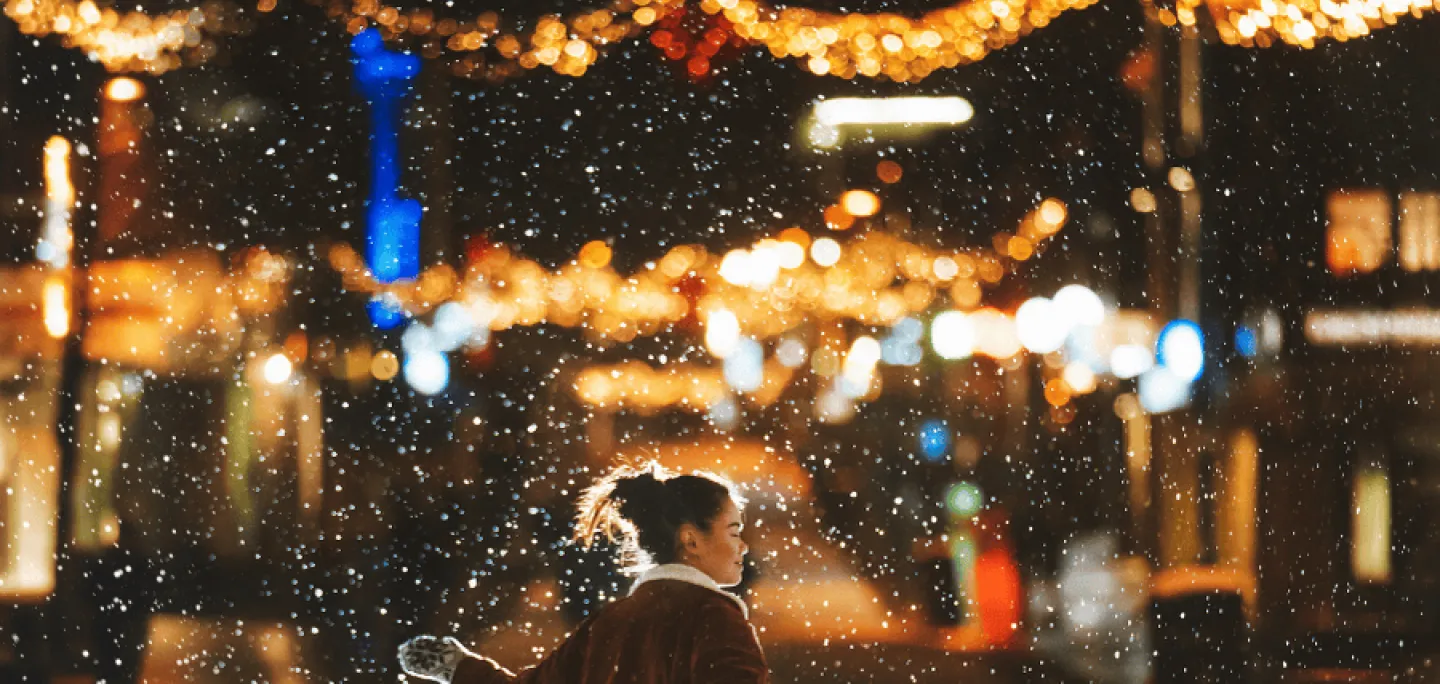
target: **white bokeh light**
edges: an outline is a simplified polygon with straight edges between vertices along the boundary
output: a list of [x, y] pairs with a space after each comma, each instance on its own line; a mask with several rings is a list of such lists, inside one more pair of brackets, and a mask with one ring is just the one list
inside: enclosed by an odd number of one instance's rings
[[805, 250], [803, 246], [794, 242], [784, 241], [775, 246], [774, 249], [778, 256], [781, 267], [787, 269], [793, 269], [802, 266], [805, 260]]
[[770, 247], [762, 247], [750, 252], [747, 264], [749, 273], [747, 283], [751, 287], [757, 289], [767, 288], [776, 282], [782, 267], [780, 250]]
[[439, 351], [452, 351], [471, 339], [476, 329], [476, 323], [468, 308], [457, 302], [448, 302], [437, 307], [432, 330], [432, 340]]
[[1117, 378], [1126, 379], [1136, 377], [1152, 368], [1154, 364], [1154, 358], [1151, 352], [1145, 347], [1138, 345], [1127, 344], [1117, 346], [1111, 351], [1109, 363], [1112, 372]]
[[288, 381], [293, 373], [293, 365], [289, 358], [283, 353], [276, 353], [269, 357], [263, 365], [263, 376], [266, 381], [272, 384], [278, 385]]
[[749, 285], [751, 281], [751, 266], [750, 261], [751, 255], [747, 250], [737, 249], [731, 251], [724, 256], [719, 267], [719, 275], [726, 281], [734, 285], [743, 286]]
[[808, 356], [808, 350], [801, 340], [794, 338], [784, 338], [776, 347], [775, 356], [778, 361], [787, 368], [797, 368], [804, 364]]
[[723, 375], [728, 385], [737, 392], [753, 392], [762, 386], [764, 378], [764, 350], [758, 342], [748, 338], [742, 338], [737, 344], [733, 352], [725, 357], [723, 364]]
[[974, 324], [965, 313], [953, 310], [944, 312], [936, 316], [931, 325], [931, 345], [937, 355], [945, 359], [961, 359], [971, 356], [975, 351], [977, 335]]
[[1141, 375], [1138, 384], [1138, 391], [1140, 403], [1144, 410], [1153, 414], [1164, 413], [1184, 407], [1189, 401], [1192, 384], [1184, 378], [1177, 375], [1164, 366], [1157, 366]]
[[829, 238], [821, 238], [814, 241], [811, 247], [811, 258], [818, 265], [822, 267], [829, 267], [835, 265], [840, 259], [842, 252], [840, 245], [834, 240]]
[[437, 350], [435, 336], [430, 328], [422, 323], [415, 321], [408, 326], [401, 337], [401, 348], [407, 354], [415, 354]]
[[873, 379], [875, 369], [882, 356], [881, 346], [878, 340], [869, 336], [861, 336], [854, 341], [843, 362], [840, 388], [848, 397], [859, 398], [867, 394]]
[[1097, 326], [1104, 322], [1106, 312], [1106, 308], [1099, 295], [1084, 285], [1070, 284], [1057, 291], [1053, 298], [1056, 311], [1067, 319], [1070, 326]]
[[1022, 345], [1031, 352], [1043, 354], [1060, 349], [1069, 333], [1069, 326], [1065, 316], [1061, 316], [1055, 304], [1050, 299], [1042, 297], [1034, 297], [1023, 303], [1016, 312], [1015, 317], [1016, 332]]
[[733, 312], [724, 308], [711, 312], [706, 322], [705, 339], [707, 348], [714, 357], [724, 359], [735, 350], [740, 341], [740, 331], [738, 319]]
[[1063, 368], [1062, 378], [1071, 391], [1077, 394], [1086, 394], [1095, 390], [1097, 383], [1095, 372], [1089, 365], [1081, 361], [1072, 361]]
[[415, 353], [407, 354], [402, 370], [406, 382], [417, 392], [427, 395], [432, 395], [443, 391], [448, 384], [450, 372], [448, 359], [444, 354], [433, 351], [423, 351]]

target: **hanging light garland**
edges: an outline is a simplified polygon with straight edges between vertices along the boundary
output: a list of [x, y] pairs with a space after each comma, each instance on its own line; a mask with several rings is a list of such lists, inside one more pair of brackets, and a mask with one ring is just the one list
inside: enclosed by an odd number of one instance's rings
[[[812, 73], [849, 79], [860, 76], [905, 82], [921, 80], [938, 70], [970, 64], [1048, 24], [1065, 11], [1087, 8], [1097, 0], [964, 0], [914, 18], [892, 13], [836, 13], [795, 6], [777, 8], [760, 0], [613, 0], [608, 6], [564, 17], [550, 13], [519, 24], [488, 11], [472, 17], [438, 17], [431, 8], [404, 9], [375, 0], [310, 0], [354, 34], [375, 26], [390, 41], [409, 45], [428, 58], [450, 57], [454, 74], [497, 83], [543, 67], [571, 77], [583, 76], [606, 48], [657, 27], [666, 29], [657, 46], [672, 60], [683, 60], [690, 77], [700, 81], [710, 73], [710, 58], [701, 48], [716, 52], [734, 42], [762, 46], [775, 58], [797, 59]], [[5, 0], [5, 13], [29, 36], [60, 35], [68, 46], [80, 49], [111, 70], [159, 73], [208, 60], [217, 50], [213, 37], [244, 31], [236, 6], [213, 0], [200, 7], [153, 16], [139, 10], [123, 13], [88, 0]], [[1202, 6], [1207, 7], [1224, 43], [1259, 48], [1281, 43], [1310, 48], [1321, 39], [1349, 40], [1435, 9], [1431, 0], [1177, 0], [1173, 10], [1144, 0], [1148, 14], [1169, 26], [1195, 27]], [[685, 40], [671, 18], [692, 2], [718, 22], [699, 40]], [[273, 12], [278, 0], [257, 0], [257, 11]]]
[[979, 306], [982, 287], [998, 283], [1013, 265], [1032, 258], [1068, 219], [1064, 203], [1049, 198], [1027, 215], [1015, 232], [999, 232], [988, 249], [937, 250], [877, 231], [862, 233], [844, 245], [828, 236], [815, 239], [797, 227], [721, 256], [695, 245], [680, 245], [628, 278], [612, 269], [612, 249], [600, 240], [588, 244], [568, 263], [554, 272], [499, 245], [479, 250], [462, 275], [443, 263], [425, 270], [416, 280], [383, 285], [374, 279], [356, 250], [342, 243], [331, 248], [329, 262], [342, 276], [345, 289], [389, 301], [412, 316], [423, 315], [450, 301], [462, 304], [475, 324], [493, 331], [548, 323], [583, 328], [593, 340], [622, 342], [657, 334], [687, 321], [703, 323], [722, 310], [736, 319], [737, 331], [758, 340], [776, 337], [812, 318], [852, 320], [881, 327], [928, 308], [942, 291], [961, 309]]
[[58, 34], [67, 46], [81, 49], [112, 72], [137, 71], [161, 73], [189, 64], [201, 63], [212, 57], [217, 48], [211, 37], [242, 32], [246, 28], [235, 6], [220, 2], [209, 2], [200, 7], [154, 16], [138, 11], [121, 13], [110, 7], [102, 9], [92, 0], [5, 0], [5, 15], [15, 21], [22, 34], [38, 37]]
[[1372, 30], [1393, 25], [1406, 16], [1419, 17], [1436, 8], [1430, 0], [1247, 0], [1239, 2], [1216, 0], [1178, 0], [1173, 10], [1155, 5], [1152, 0], [1145, 0], [1147, 13], [1168, 26], [1195, 27], [1203, 6], [1209, 10], [1218, 35], [1224, 43], [1249, 47], [1266, 47], [1280, 43], [1312, 49], [1319, 39], [1333, 39], [1341, 41], [1367, 36]]
[[[324, 4], [328, 15], [344, 22], [348, 31], [355, 35], [374, 26], [388, 41], [415, 46], [422, 55], [433, 59], [447, 54], [453, 58], [452, 69], [455, 74], [497, 83], [541, 67], [572, 77], [582, 77], [606, 47], [634, 37], [682, 6], [686, 0], [615, 0], [605, 8], [580, 12], [567, 18], [556, 15], [545, 15], [528, 22], [528, 33], [519, 30], [495, 12], [484, 12], [472, 18], [437, 18], [431, 9], [403, 9], [374, 0], [333, 0]], [[324, 0], [310, 0], [317, 5]], [[275, 0], [259, 0], [273, 4]]]
[[737, 36], [766, 47], [775, 58], [798, 58], [814, 74], [839, 76], [848, 79], [858, 76], [917, 82], [937, 70], [976, 62], [994, 50], [1012, 44], [1036, 28], [1042, 28], [1064, 11], [1088, 7], [1096, 0], [971, 0], [946, 6], [915, 19], [892, 13], [862, 14], [839, 14], [798, 7], [775, 8], [758, 0], [701, 0], [700, 7], [710, 14], [721, 14], [734, 25]]
[[[726, 20], [719, 28], [750, 44], [765, 46], [776, 58], [799, 58], [812, 73], [852, 78], [858, 75], [900, 81], [920, 80], [937, 70], [972, 63], [1044, 26], [1066, 10], [1088, 7], [1097, 0], [969, 0], [945, 6], [915, 19], [892, 13], [841, 14], [796, 7], [778, 9], [757, 0], [701, 0], [700, 11]], [[404, 10], [372, 0], [350, 0], [349, 8], [332, 2], [326, 10], [344, 22], [353, 34], [375, 25], [391, 40], [419, 41], [423, 53], [434, 58], [445, 52], [467, 54], [454, 63], [455, 73], [497, 81], [543, 66], [570, 77], [583, 75], [604, 47], [637, 35], [685, 7], [685, 0], [618, 0], [606, 9], [583, 12], [567, 20], [551, 14], [537, 20], [529, 35], [503, 31], [501, 17], [488, 12], [471, 21], [437, 19], [429, 9]], [[674, 40], [675, 31], [669, 29], [661, 47], [671, 59], [685, 58], [686, 43]], [[709, 72], [708, 57], [686, 60], [691, 77], [700, 78]]]

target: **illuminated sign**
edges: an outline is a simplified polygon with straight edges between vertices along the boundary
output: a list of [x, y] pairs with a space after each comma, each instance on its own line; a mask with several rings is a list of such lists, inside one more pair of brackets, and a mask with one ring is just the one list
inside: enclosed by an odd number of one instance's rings
[[1425, 309], [1403, 310], [1356, 310], [1312, 311], [1306, 315], [1304, 327], [1306, 339], [1313, 344], [1324, 345], [1440, 345], [1440, 310]]

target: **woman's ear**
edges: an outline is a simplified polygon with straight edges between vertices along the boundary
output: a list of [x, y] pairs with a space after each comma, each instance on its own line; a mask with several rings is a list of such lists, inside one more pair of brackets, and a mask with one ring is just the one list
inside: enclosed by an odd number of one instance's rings
[[699, 544], [699, 530], [695, 525], [688, 523], [684, 523], [679, 527], [678, 534], [678, 540], [681, 551], [693, 551], [697, 549]]

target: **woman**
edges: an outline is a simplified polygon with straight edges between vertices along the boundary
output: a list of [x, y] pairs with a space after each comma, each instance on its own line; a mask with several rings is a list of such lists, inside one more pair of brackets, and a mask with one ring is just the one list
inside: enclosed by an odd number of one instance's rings
[[556, 650], [537, 665], [513, 674], [487, 658], [473, 654], [452, 638], [418, 637], [400, 648], [401, 666], [410, 675], [453, 684], [765, 684], [769, 671], [742, 600], [722, 589], [740, 583], [747, 546], [743, 540], [742, 501], [731, 484], [713, 474], [670, 475], [656, 463], [637, 469], [622, 467], [599, 480], [581, 496], [575, 537], [588, 548], [599, 535], [621, 543], [622, 561], [632, 570], [643, 570], [628, 596], [613, 602], [582, 623]]

